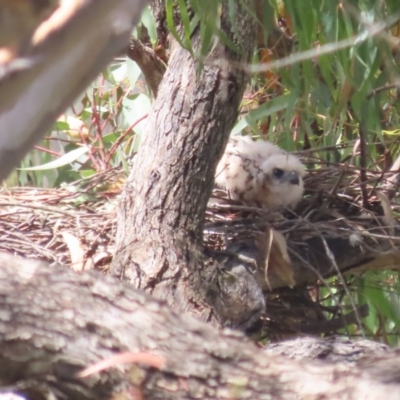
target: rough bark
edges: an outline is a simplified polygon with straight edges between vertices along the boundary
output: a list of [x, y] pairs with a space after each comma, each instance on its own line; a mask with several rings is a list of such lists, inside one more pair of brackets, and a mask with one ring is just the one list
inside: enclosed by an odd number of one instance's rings
[[[218, 293], [218, 266], [205, 256], [201, 247], [206, 206], [211, 193], [215, 168], [233, 126], [248, 78], [238, 64], [243, 66], [249, 61], [255, 42], [254, 23], [244, 4], [237, 2], [233, 22], [228, 13], [228, 2], [224, 2], [221, 14], [221, 28], [236, 47], [235, 51], [219, 42], [202, 64], [194, 59], [190, 52], [173, 43], [168, 67], [160, 86], [158, 96], [153, 106], [143, 141], [124, 191], [119, 209], [117, 241], [117, 253], [113, 261], [112, 273], [161, 298], [166, 299], [180, 310], [191, 310], [203, 319], [214, 320], [213, 311], [205, 304], [209, 299]], [[264, 304], [257, 291], [252, 309], [262, 309]], [[199, 46], [199, 33], [197, 29], [193, 35], [193, 47], [195, 51]], [[250, 289], [241, 284], [243, 293], [253, 293], [255, 286], [250, 282]], [[246, 1], [246, 6], [251, 6], [252, 1]]]
[[[131, 285], [94, 273], [77, 274], [66, 268], [25, 261], [0, 254], [0, 382], [3, 387], [26, 395], [31, 399], [67, 398], [77, 400], [107, 398], [130, 399], [135, 398], [158, 399], [233, 399], [339, 399], [398, 399], [400, 395], [399, 353], [378, 346], [378, 355], [335, 365], [329, 362], [306, 360], [291, 360], [273, 353], [263, 352], [242, 335], [231, 331], [219, 331], [186, 315], [172, 311], [165, 303], [136, 290]], [[85, 367], [127, 351], [136, 354], [141, 363], [117, 365], [85, 378], [77, 378], [77, 373]], [[375, 347], [351, 342], [348, 352], [365, 352]], [[151, 362], [155, 357], [161, 360], [158, 368]], [[342, 342], [339, 353], [344, 352]]]
[[158, 88], [166, 69], [166, 67], [162, 60], [158, 58], [154, 50], [149, 47], [145, 45], [140, 41], [134, 38], [131, 38], [130, 44], [129, 48], [127, 52], [127, 56], [137, 63], [144, 75], [147, 83], [150, 87], [155, 98], [158, 92]]
[[71, 1], [62, 4], [47, 21], [40, 25], [33, 38], [33, 45], [25, 52], [6, 66], [1, 66], [0, 93], [0, 180], [4, 179], [46, 131], [51, 128], [52, 124], [65, 109], [115, 56], [127, 48], [130, 34], [135, 23], [137, 23], [146, 1], [142, 0], [97, 0]]
[[272, 355], [286, 356], [298, 360], [318, 360], [330, 363], [351, 363], [355, 365], [365, 358], [370, 356], [374, 357], [382, 355], [389, 352], [390, 348], [384, 344], [378, 343], [363, 339], [355, 340], [351, 340], [340, 337], [333, 337], [326, 339], [305, 337], [273, 344], [271, 344], [264, 349], [266, 353]]

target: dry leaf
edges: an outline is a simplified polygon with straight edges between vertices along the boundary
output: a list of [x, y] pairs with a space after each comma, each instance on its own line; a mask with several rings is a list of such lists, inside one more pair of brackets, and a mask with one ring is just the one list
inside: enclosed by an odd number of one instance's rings
[[267, 233], [260, 235], [256, 238], [255, 243], [260, 253], [262, 261], [261, 262], [261, 267], [263, 268], [267, 285], [268, 281], [267, 274], [273, 273], [291, 288], [295, 286], [294, 274], [290, 257], [288, 253], [286, 240], [282, 234], [274, 229], [270, 229]]
[[389, 234], [393, 236], [394, 234], [394, 227], [396, 223], [394, 218], [393, 215], [392, 207], [389, 199], [385, 194], [381, 192], [377, 192], [377, 196], [381, 202], [384, 214], [382, 218], [384, 222], [384, 223], [389, 230]]
[[93, 262], [91, 258], [85, 260], [86, 251], [82, 246], [80, 240], [73, 235], [67, 232], [61, 232], [62, 236], [68, 247], [70, 253], [71, 259], [71, 266], [74, 271], [80, 271], [88, 270], [93, 268]]

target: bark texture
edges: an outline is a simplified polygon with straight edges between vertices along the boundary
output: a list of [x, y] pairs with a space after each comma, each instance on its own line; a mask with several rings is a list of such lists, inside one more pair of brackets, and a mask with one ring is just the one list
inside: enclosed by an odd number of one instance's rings
[[129, 48], [127, 52], [127, 56], [137, 63], [144, 75], [147, 83], [150, 87], [155, 98], [158, 92], [158, 88], [166, 69], [166, 67], [162, 60], [157, 57], [155, 51], [145, 45], [140, 41], [132, 37], [131, 36], [130, 44]]
[[[202, 241], [205, 212], [212, 188], [216, 164], [221, 155], [237, 115], [238, 109], [247, 81], [247, 76], [239, 66], [245, 66], [253, 51], [255, 40], [255, 26], [246, 7], [252, 7], [252, 1], [235, 2], [235, 11], [233, 20], [228, 14], [228, 2], [224, 0], [221, 15], [221, 29], [235, 45], [235, 50], [218, 43], [202, 64], [195, 60], [191, 54], [174, 42], [172, 46], [170, 60], [151, 113], [143, 141], [124, 191], [119, 209], [117, 241], [117, 253], [113, 260], [112, 273], [169, 302], [180, 310], [190, 310], [205, 320], [213, 320], [213, 310], [206, 305], [209, 299], [218, 293], [218, 268], [214, 260], [204, 255]], [[251, 309], [263, 310], [263, 301], [258, 290]], [[195, 29], [192, 42], [195, 50], [199, 48], [199, 29]], [[250, 289], [241, 284], [244, 293], [253, 293], [255, 287], [250, 276]]]
[[[106, 398], [119, 399], [143, 398], [148, 399], [294, 399], [305, 398], [309, 400], [326, 399], [399, 399], [400, 392], [399, 352], [378, 347], [378, 355], [335, 365], [329, 362], [306, 360], [302, 357], [294, 360], [273, 353], [263, 352], [241, 334], [230, 331], [219, 331], [189, 316], [172, 311], [165, 303], [136, 290], [131, 285], [94, 273], [77, 274], [60, 266], [49, 266], [0, 254], [0, 382], [3, 387], [26, 395], [31, 399], [65, 398], [79, 400]], [[141, 362], [132, 364], [114, 364], [109, 368], [86, 378], [77, 378], [77, 373], [87, 366], [127, 351], [141, 355]], [[351, 342], [348, 351], [364, 353], [375, 347]], [[147, 366], [155, 355], [162, 361], [160, 368]], [[342, 355], [346, 344], [336, 345]], [[318, 344], [314, 343], [311, 347], [315, 355]], [[324, 349], [334, 347], [332, 343]]]
[[333, 337], [326, 339], [305, 337], [273, 344], [270, 344], [265, 350], [266, 353], [272, 355], [286, 356], [298, 360], [318, 360], [330, 363], [351, 363], [355, 365], [362, 360], [370, 356], [374, 357], [381, 356], [389, 352], [390, 348], [386, 345], [362, 339], [358, 340], [351, 340], [341, 337]]

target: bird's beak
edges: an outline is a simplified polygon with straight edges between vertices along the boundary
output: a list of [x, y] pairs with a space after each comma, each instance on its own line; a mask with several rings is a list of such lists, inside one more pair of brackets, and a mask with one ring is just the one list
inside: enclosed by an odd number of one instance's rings
[[298, 185], [300, 184], [300, 180], [299, 175], [296, 171], [291, 171], [287, 173], [285, 177], [285, 181], [289, 182], [289, 183], [294, 185]]

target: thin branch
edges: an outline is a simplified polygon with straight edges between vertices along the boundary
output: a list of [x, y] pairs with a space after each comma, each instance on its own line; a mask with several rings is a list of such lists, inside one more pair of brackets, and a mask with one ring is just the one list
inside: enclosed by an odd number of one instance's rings
[[363, 207], [368, 210], [370, 207], [368, 199], [368, 195], [367, 184], [368, 180], [367, 175], [367, 147], [366, 138], [364, 130], [364, 126], [361, 122], [359, 125], [359, 137], [360, 141], [359, 145], [360, 151], [360, 186], [362, 198]]
[[40, 138], [50, 129], [57, 118], [112, 59], [126, 49], [132, 28], [138, 21], [146, 1], [142, 0], [96, 0], [76, 1], [71, 0], [63, 3], [36, 31], [33, 38], [33, 46], [29, 53], [23, 55], [25, 61], [16, 73], [11, 69], [14, 63], [20, 64], [20, 58], [13, 61], [10, 67], [10, 74], [1, 74], [0, 111], [0, 123], [2, 130], [0, 137], [0, 180], [3, 180]]
[[130, 45], [126, 55], [131, 59], [136, 62], [143, 73], [145, 77], [146, 81], [150, 87], [155, 98], [158, 92], [158, 88], [166, 70], [166, 66], [163, 61], [159, 58], [153, 49], [144, 45], [138, 40], [132, 37], [131, 38]]
[[399, 84], [398, 83], [396, 84], [392, 84], [379, 87], [371, 91], [367, 96], [367, 100], [371, 99], [374, 96], [384, 91], [386, 91], [394, 89], [399, 88]]

